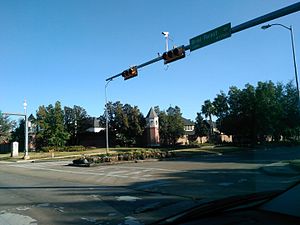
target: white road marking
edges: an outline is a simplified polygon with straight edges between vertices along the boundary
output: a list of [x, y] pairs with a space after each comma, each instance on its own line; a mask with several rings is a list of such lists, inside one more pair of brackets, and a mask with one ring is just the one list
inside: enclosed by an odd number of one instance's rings
[[19, 165], [9, 165], [13, 167], [24, 168], [36, 170], [41, 170], [57, 172], [68, 173], [73, 174], [90, 175], [102, 176], [109, 177], [126, 178], [126, 179], [130, 178], [131, 179], [144, 180], [148, 180], [148, 179], [141, 177], [134, 177], [125, 175], [121, 175], [106, 173], [99, 173], [91, 172], [75, 171], [59, 169], [48, 168], [40, 167], [30, 167]]

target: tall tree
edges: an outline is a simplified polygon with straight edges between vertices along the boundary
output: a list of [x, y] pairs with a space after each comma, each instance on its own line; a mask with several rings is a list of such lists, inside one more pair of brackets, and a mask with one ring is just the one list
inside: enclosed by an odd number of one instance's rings
[[210, 131], [208, 130], [210, 130], [210, 126], [209, 125], [204, 119], [201, 114], [202, 113], [197, 113], [197, 115], [195, 123], [195, 135], [200, 137], [204, 136], [208, 136]]
[[[25, 146], [25, 121], [26, 120], [22, 119], [19, 122], [19, 124], [14, 130], [12, 133], [12, 135], [11, 139], [14, 141], [20, 142], [19, 143], [19, 149], [21, 149]], [[22, 145], [23, 147], [21, 147]]]
[[212, 115], [213, 115], [215, 111], [214, 106], [210, 100], [205, 100], [204, 103], [204, 105], [202, 105], [202, 110], [201, 108], [202, 114], [204, 114], [206, 118], [209, 118], [210, 130], [210, 135], [209, 139], [211, 139], [213, 135], [213, 130]]
[[173, 107], [169, 107], [166, 111], [159, 111], [159, 109], [157, 106], [156, 109], [159, 119], [159, 130], [161, 142], [166, 145], [175, 145], [179, 137], [183, 135], [184, 131], [184, 124], [182, 119], [182, 115], [179, 107], [175, 105], [174, 109]]
[[[138, 145], [142, 145], [142, 137], [145, 127], [145, 119], [140, 111], [137, 106], [132, 107], [131, 105], [127, 104], [124, 105], [118, 101], [114, 103], [108, 101], [107, 106], [109, 125], [109, 131], [110, 137], [115, 140], [116, 144], [124, 146]], [[106, 116], [105, 114], [100, 117], [100, 123], [104, 126], [105, 124]]]
[[61, 105], [59, 101], [57, 101], [52, 111], [50, 111], [50, 115], [52, 116], [53, 123], [51, 136], [49, 140], [49, 143], [51, 146], [60, 147], [64, 146], [69, 138], [69, 136], [68, 132], [66, 132], [64, 125], [64, 116], [63, 111], [61, 107]]
[[168, 131], [170, 136], [170, 140], [173, 146], [174, 145], [175, 145], [178, 138], [184, 134], [184, 124], [182, 118], [182, 114], [179, 107], [177, 106], [174, 107], [176, 108], [170, 107], [167, 109], [168, 121], [168, 125], [169, 129]]
[[279, 83], [276, 86], [273, 82], [269, 81], [267, 82], [258, 82], [256, 87], [255, 87], [247, 83], [243, 89], [235, 87], [230, 87], [227, 97], [225, 94], [218, 95], [215, 99], [213, 103], [215, 110], [214, 112], [217, 117], [218, 126], [219, 130], [227, 134], [231, 134], [238, 138], [239, 136], [239, 141], [255, 143], [265, 141], [267, 137], [272, 137], [272, 140], [279, 141], [282, 136], [285, 140], [293, 139], [291, 140], [299, 139], [300, 125], [300, 109], [298, 105], [297, 94], [297, 90], [291, 82], [285, 85]]
[[70, 137], [69, 141], [67, 142], [71, 145], [75, 145], [79, 143], [78, 133], [79, 134], [85, 132], [88, 127], [87, 126], [86, 120], [89, 118], [85, 109], [79, 106], [74, 105], [73, 108], [65, 106], [64, 109], [64, 123], [66, 131], [69, 133]]
[[4, 116], [0, 110], [0, 144], [9, 142], [11, 136], [11, 132], [13, 128], [14, 124], [14, 121], [10, 121], [8, 118], [8, 116]]
[[68, 131], [67, 133], [64, 126], [64, 116], [62, 108], [61, 110], [61, 105], [59, 101], [56, 101], [54, 108], [51, 104], [47, 107], [43, 106], [40, 106], [37, 112], [37, 131], [36, 140], [37, 148], [40, 148], [46, 146], [52, 146], [59, 147], [64, 146], [69, 137]]

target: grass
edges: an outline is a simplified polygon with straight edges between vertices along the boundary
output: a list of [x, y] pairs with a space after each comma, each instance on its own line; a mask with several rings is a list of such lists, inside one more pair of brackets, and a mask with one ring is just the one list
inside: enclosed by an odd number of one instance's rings
[[[56, 158], [76, 158], [84, 154], [85, 155], [105, 154], [106, 153], [106, 149], [105, 148], [101, 148], [99, 149], [90, 149], [82, 151], [68, 152], [55, 152], [57, 151], [51, 152], [29, 152], [29, 155], [31, 160], [38, 159], [47, 159], [55, 157]], [[24, 154], [23, 152], [19, 152], [19, 156], [14, 158], [12, 158], [10, 157], [10, 153], [2, 154], [0, 154], [0, 160], [10, 160], [8, 161], [22, 160]]]
[[[132, 148], [128, 147], [109, 148], [109, 154], [114, 155], [121, 153], [136, 152], [151, 150], [156, 151], [154, 150], [165, 151], [172, 151], [176, 152], [176, 155], [182, 157], [189, 157], [200, 156], [203, 154], [211, 153], [212, 154], [224, 154], [226, 153], [245, 150], [245, 148], [223, 146], [219, 146], [205, 145], [206, 146], [191, 148], [187, 147], [187, 148], [174, 149], [170, 148], [140, 148], [136, 147]], [[106, 154], [106, 148], [90, 148], [83, 151], [65, 152], [60, 151], [48, 152], [29, 152], [30, 160], [41, 159], [49, 159], [53, 158], [57, 159], [62, 158], [67, 158], [74, 159], [79, 157], [83, 155], [95, 155]], [[19, 156], [15, 158], [11, 158], [10, 153], [4, 154], [0, 154], [0, 160], [13, 161], [22, 160], [24, 153], [19, 151]]]

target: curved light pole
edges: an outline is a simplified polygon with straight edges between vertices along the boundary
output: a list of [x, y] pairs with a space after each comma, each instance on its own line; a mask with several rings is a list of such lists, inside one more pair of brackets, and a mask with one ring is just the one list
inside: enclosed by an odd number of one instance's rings
[[296, 85], [298, 97], [298, 103], [300, 108], [300, 96], [298, 80], [298, 76], [296, 60], [296, 56], [294, 43], [294, 39], [293, 30], [292, 26], [288, 27], [282, 24], [276, 23], [274, 24], [268, 24], [261, 27], [261, 28], [265, 30], [266, 29], [270, 28], [272, 26], [280, 26], [290, 31], [291, 42], [293, 57], [294, 68], [295, 78]]
[[106, 155], [108, 155], [109, 149], [109, 142], [108, 127], [108, 113], [107, 98], [107, 88], [108, 84], [113, 80], [111, 79], [107, 81], [105, 85], [105, 108], [106, 124]]

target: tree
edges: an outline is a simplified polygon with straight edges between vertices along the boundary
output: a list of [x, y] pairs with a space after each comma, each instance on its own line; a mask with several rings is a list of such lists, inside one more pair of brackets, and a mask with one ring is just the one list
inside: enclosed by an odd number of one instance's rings
[[60, 147], [64, 146], [70, 135], [66, 131], [64, 125], [64, 114], [59, 101], [58, 100], [55, 104], [54, 108], [51, 112], [50, 110], [50, 114], [52, 117], [53, 123], [51, 136], [49, 140], [49, 143], [51, 146]]
[[[217, 118], [216, 123], [217, 128], [218, 128], [221, 132], [224, 121], [224, 120], [229, 114], [229, 110], [228, 101], [227, 97], [225, 93], [221, 91], [220, 94], [217, 95], [217, 97], [215, 97], [213, 102], [212, 103], [212, 104], [214, 108], [214, 113]], [[198, 115], [197, 116], [198, 118]]]
[[4, 116], [0, 110], [0, 144], [9, 142], [9, 141], [11, 137], [11, 132], [13, 128], [14, 124], [14, 121], [9, 121], [8, 116]]
[[174, 145], [175, 145], [178, 138], [184, 134], [184, 124], [182, 118], [182, 113], [180, 112], [180, 108], [177, 106], [174, 107], [176, 108], [169, 107], [167, 111], [168, 121], [168, 125], [169, 131], [168, 129], [169, 134], [169, 138], [173, 146]]
[[299, 140], [300, 130], [300, 109], [298, 100], [298, 96], [296, 87], [291, 83], [293, 82], [288, 82], [290, 83], [286, 84], [284, 90], [282, 98], [282, 106], [283, 110], [282, 117], [282, 121], [281, 121], [284, 126], [281, 131], [283, 133], [281, 133], [285, 140], [291, 139], [295, 139]]
[[202, 113], [197, 113], [197, 115], [195, 123], [195, 135], [200, 137], [204, 136], [208, 136], [210, 131], [209, 132], [210, 128], [209, 125], [203, 118], [201, 114]]
[[160, 111], [159, 107], [158, 106], [154, 108], [154, 109], [159, 118], [159, 132], [160, 142], [165, 145], [169, 145], [169, 128], [168, 124], [169, 122], [168, 117], [165, 111]]
[[202, 114], [204, 114], [206, 118], [209, 118], [210, 132], [209, 139], [211, 139], [213, 135], [213, 130], [212, 115], [213, 115], [215, 111], [214, 106], [210, 100], [205, 100], [204, 103], [204, 105], [202, 105], [202, 110], [201, 108]]
[[64, 146], [69, 137], [68, 131], [67, 133], [64, 126], [64, 116], [62, 108], [61, 110], [61, 105], [59, 101], [56, 101], [54, 108], [51, 104], [47, 107], [44, 106], [40, 106], [37, 112], [37, 131], [36, 140], [37, 148], [40, 148], [45, 146], [49, 146], [60, 147]]
[[86, 120], [89, 118], [85, 109], [79, 106], [74, 105], [73, 108], [65, 106], [64, 109], [64, 125], [66, 130], [69, 134], [70, 136], [70, 140], [69, 138], [68, 143], [71, 145], [77, 145], [79, 142], [78, 134], [85, 132], [88, 127]]
[[213, 102], [212, 103], [213, 110], [209, 110], [212, 112], [210, 113], [214, 113], [214, 115], [221, 119], [225, 118], [229, 113], [229, 109], [227, 97], [225, 93], [221, 91], [220, 94], [219, 94], [215, 97]]
[[[277, 141], [282, 137], [286, 140], [295, 140], [299, 139], [300, 125], [300, 110], [297, 97], [297, 90], [291, 82], [285, 85], [280, 83], [276, 85], [270, 81], [266, 82], [258, 82], [256, 87], [255, 87], [247, 83], [243, 89], [235, 87], [230, 87], [227, 96], [223, 92], [215, 98], [213, 103], [214, 109], [213, 113], [217, 116], [217, 122], [219, 130], [224, 133], [234, 135], [235, 139], [240, 142], [253, 144], [266, 141], [266, 137], [272, 137], [272, 140]], [[209, 101], [201, 112], [208, 114], [213, 111], [208, 110], [210, 107]]]
[[21, 145], [22, 146], [25, 147], [25, 121], [26, 120], [22, 119], [19, 122], [19, 124], [12, 133], [11, 139], [14, 141], [20, 142], [19, 143], [19, 148], [22, 149]]
[[142, 143], [142, 137], [145, 127], [146, 122], [144, 117], [140, 111], [137, 106], [132, 107], [128, 104], [123, 105], [123, 111], [127, 118], [126, 121], [128, 123], [128, 127], [126, 127], [125, 134], [125, 136], [129, 145], [143, 144]]
[[[131, 105], [127, 104], [124, 105], [118, 101], [114, 103], [108, 102], [106, 106], [108, 114], [109, 126], [109, 132], [111, 139], [115, 140], [116, 144], [124, 146], [138, 145], [142, 145], [142, 137], [145, 127], [145, 119], [140, 111], [137, 106], [132, 107]], [[106, 115], [105, 114], [100, 117], [100, 122], [104, 127], [106, 119]]]
[[182, 119], [182, 115], [178, 106], [175, 106], [175, 108], [171, 107], [168, 108], [166, 112], [164, 111], [159, 111], [159, 107], [155, 107], [157, 113], [159, 117], [159, 130], [161, 142], [166, 145], [175, 145], [178, 138], [184, 134], [184, 124]]
[[281, 115], [281, 111], [279, 102], [277, 101], [279, 96], [276, 96], [276, 88], [273, 82], [269, 81], [270, 82], [259, 82], [255, 90], [255, 95], [256, 99], [255, 103], [256, 109], [256, 124], [257, 130], [256, 134], [260, 140], [260, 141], [264, 141], [266, 135], [273, 135], [277, 125], [280, 120]]

